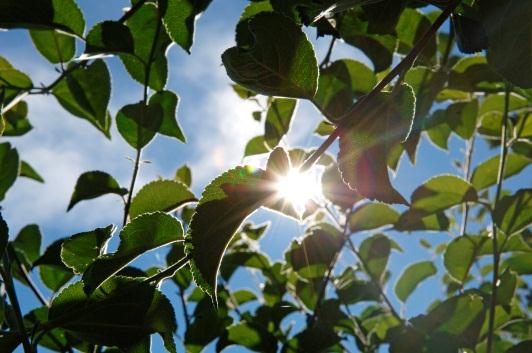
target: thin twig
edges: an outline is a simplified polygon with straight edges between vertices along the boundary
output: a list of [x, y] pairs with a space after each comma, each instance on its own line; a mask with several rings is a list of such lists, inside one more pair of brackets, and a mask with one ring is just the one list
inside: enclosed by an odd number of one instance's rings
[[[466, 143], [467, 144], [466, 149], [464, 161], [464, 168], [463, 166], [464, 178], [465, 180], [470, 181], [471, 174], [471, 170], [472, 158], [474, 149], [475, 137], [475, 131], [473, 135]], [[469, 215], [469, 206], [466, 201], [462, 206], [463, 213], [462, 216], [462, 220], [460, 230], [460, 236], [465, 236], [467, 229], [467, 223]]]
[[118, 22], [123, 23], [125, 22], [131, 17], [143, 6], [146, 1], [147, 0], [140, 0], [132, 6], [129, 10], [125, 12], [123, 16], [118, 20]]
[[325, 56], [323, 60], [319, 65], [320, 69], [324, 68], [330, 61], [331, 56], [334, 46], [336, 39], [336, 38], [334, 35], [331, 40], [327, 51]]
[[188, 330], [188, 329], [190, 325], [190, 314], [189, 314], [186, 300], [184, 291], [183, 290], [179, 285], [178, 287], [179, 291], [179, 295], [181, 303], [184, 316], [186, 330]]
[[[489, 315], [486, 352], [491, 353], [493, 340], [495, 316], [495, 309], [496, 305], [499, 276], [499, 270], [500, 254], [498, 250], [497, 231], [495, 223], [492, 218], [492, 243], [493, 251], [493, 271], [491, 287], [491, 292], [489, 311]], [[505, 100], [503, 120], [501, 131], [501, 141], [499, 167], [497, 177], [497, 182], [496, 191], [493, 210], [499, 199], [501, 194], [507, 153], [508, 149], [507, 143], [507, 126], [510, 94], [511, 90], [510, 84], [507, 84], [505, 96]]]
[[415, 45], [405, 58], [399, 63], [366, 95], [359, 100], [349, 112], [340, 117], [338, 126], [308, 159], [302, 164], [301, 171], [305, 171], [311, 168], [319, 158], [340, 135], [344, 129], [348, 127], [353, 121], [359, 121], [363, 125], [363, 119], [359, 115], [373, 100], [395, 77], [403, 72], [407, 68], [411, 66], [427, 44], [461, 1], [459, 0], [454, 0], [446, 7], [422, 37]]
[[178, 271], [184, 267], [188, 262], [188, 258], [189, 257], [185, 256], [184, 257], [178, 260], [173, 264], [165, 269], [147, 278], [142, 283], [158, 282], [166, 278], [171, 277]]

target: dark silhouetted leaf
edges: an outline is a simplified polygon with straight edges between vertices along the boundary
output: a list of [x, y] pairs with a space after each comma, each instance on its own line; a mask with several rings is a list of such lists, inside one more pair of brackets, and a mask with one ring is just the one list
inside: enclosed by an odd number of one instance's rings
[[40, 257], [40, 252], [41, 242], [42, 236], [38, 225], [34, 224], [30, 224], [22, 228], [19, 232], [16, 238], [13, 240], [12, 244], [14, 248], [17, 252], [18, 257], [23, 261], [23, 263], [29, 267]]
[[67, 111], [76, 116], [88, 121], [109, 138], [111, 133], [109, 131], [111, 123], [109, 114], [107, 110], [111, 94], [111, 78], [107, 66], [103, 60], [97, 60], [85, 67], [80, 66], [75, 68], [54, 87], [52, 92], [59, 102]]
[[326, 169], [322, 175], [322, 193], [328, 200], [344, 209], [348, 209], [357, 202], [361, 200], [362, 198], [357, 192], [351, 189], [342, 181], [340, 173], [336, 164], [334, 164]]
[[173, 92], [167, 91], [160, 91], [151, 96], [149, 101], [149, 105], [160, 105], [162, 109], [163, 116], [162, 117], [162, 121], [158, 132], [164, 135], [177, 138], [179, 140], [184, 143], [186, 143], [186, 138], [180, 127], [178, 123], [176, 114], [178, 103], [178, 98]]
[[367, 267], [365, 269], [370, 276], [376, 280], [380, 281], [386, 269], [388, 261], [392, 248], [402, 252], [402, 250], [398, 245], [383, 234], [377, 234], [365, 239], [361, 244], [359, 250], [360, 257]]
[[80, 37], [83, 37], [85, 22], [81, 11], [74, 0], [43, 0], [38, 2], [30, 0], [4, 0], [0, 5], [0, 28], [46, 28], [57, 29], [74, 34]]
[[16, 149], [11, 147], [11, 144], [7, 142], [0, 144], [0, 201], [4, 199], [7, 191], [12, 186], [19, 174], [19, 157], [18, 153]]
[[118, 53], [125, 53], [134, 54], [134, 42], [129, 28], [120, 22], [110, 21], [105, 21], [97, 24], [91, 28], [86, 37], [86, 46], [85, 53], [91, 54], [104, 53], [109, 53], [113, 54]]
[[44, 183], [44, 179], [39, 175], [31, 165], [24, 161], [21, 161], [20, 168], [20, 174], [18, 174], [22, 177], [25, 177], [36, 181], [42, 183]]
[[99, 171], [89, 171], [91, 172], [86, 172], [80, 175], [78, 179], [67, 210], [68, 211], [74, 207], [74, 205], [81, 201], [95, 198], [109, 193], [116, 194], [121, 196], [127, 194], [127, 189], [121, 188], [117, 181], [107, 173]]
[[126, 142], [135, 149], [141, 149], [147, 145], [150, 142], [161, 127], [163, 122], [163, 110], [161, 104], [151, 104], [147, 106], [140, 102], [139, 103], [127, 105], [121, 108], [117, 114], [116, 120], [117, 124], [117, 129]]

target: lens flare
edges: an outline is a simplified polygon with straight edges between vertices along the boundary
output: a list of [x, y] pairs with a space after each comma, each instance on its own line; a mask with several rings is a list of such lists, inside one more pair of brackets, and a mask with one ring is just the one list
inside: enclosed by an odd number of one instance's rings
[[279, 178], [276, 187], [278, 196], [293, 204], [297, 211], [301, 213], [304, 211], [306, 203], [310, 200], [319, 200], [321, 196], [321, 185], [317, 173], [308, 172], [302, 173], [296, 169], [292, 169], [286, 175]]

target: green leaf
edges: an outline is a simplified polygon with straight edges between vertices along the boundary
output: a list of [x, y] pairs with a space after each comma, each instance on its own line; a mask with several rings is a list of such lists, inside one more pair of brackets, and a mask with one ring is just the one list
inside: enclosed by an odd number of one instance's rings
[[500, 305], [505, 306], [510, 304], [515, 294], [517, 281], [517, 275], [511, 271], [507, 268], [499, 277], [499, 281], [497, 293], [496, 304]]
[[[477, 165], [472, 174], [471, 181], [472, 184], [478, 191], [492, 186], [496, 184], [500, 157], [499, 156], [495, 156]], [[506, 159], [504, 173], [504, 178], [507, 178], [516, 174], [517, 174], [527, 167], [531, 162], [529, 159], [516, 154], [507, 154]]]
[[183, 205], [197, 200], [193, 193], [182, 182], [171, 180], [157, 180], [147, 184], [136, 194], [131, 203], [129, 214], [130, 218], [133, 219], [142, 214], [150, 212], [161, 211], [168, 213], [172, 212]]
[[480, 254], [480, 251], [485, 242], [492, 241], [487, 237], [466, 236], [461, 236], [454, 239], [449, 243], [444, 254], [444, 265], [450, 275], [462, 285], [466, 282], [470, 269], [476, 259]]
[[237, 84], [232, 84], [231, 87], [232, 87], [234, 92], [241, 98], [244, 99], [248, 99], [256, 96], [257, 94], [256, 92], [252, 91], [249, 90]]
[[30, 224], [21, 229], [12, 244], [19, 256], [22, 255], [22, 259], [28, 267], [31, 267], [34, 262], [40, 257], [40, 252], [41, 242], [42, 236], [38, 225], [34, 224]]
[[192, 182], [192, 174], [190, 168], [185, 164], [176, 170], [175, 176], [175, 180], [180, 182], [184, 184], [188, 187], [190, 187]]
[[351, 189], [343, 182], [339, 171], [337, 165], [332, 165], [323, 172], [321, 180], [322, 186], [322, 192], [325, 198], [343, 209], [347, 209], [363, 198], [355, 191]]
[[391, 225], [397, 222], [399, 218], [399, 214], [396, 210], [389, 206], [381, 203], [368, 203], [359, 207], [352, 212], [349, 219], [349, 223], [351, 232], [355, 232], [380, 228], [386, 225]]
[[517, 192], [510, 196], [503, 196], [496, 204], [493, 213], [493, 220], [504, 233], [509, 236], [527, 228], [532, 222], [532, 189], [520, 189]]
[[182, 47], [186, 52], [190, 54], [190, 49], [193, 43], [194, 29], [196, 20], [202, 12], [206, 10], [212, 0], [167, 0], [164, 7], [159, 3], [159, 7], [164, 14], [163, 18], [163, 22], [169, 35], [175, 43]]
[[[506, 93], [499, 93], [497, 94], [490, 94], [483, 100], [479, 110], [479, 116], [481, 117], [486, 114], [491, 113], [496, 113], [501, 121], [505, 109]], [[530, 105], [527, 99], [521, 96], [514, 93], [510, 93], [508, 101], [508, 111], [512, 112], [520, 109], [529, 107]]]
[[216, 300], [217, 275], [225, 248], [238, 228], [245, 218], [260, 206], [261, 192], [260, 187], [264, 170], [255, 170], [251, 167], [237, 167], [226, 172], [212, 181], [205, 189], [199, 202], [190, 224], [186, 238], [185, 251], [190, 258], [190, 265], [194, 279], [200, 288]]
[[25, 90], [30, 89], [33, 85], [32, 81], [27, 75], [20, 71], [16, 69], [4, 58], [0, 56], [0, 92], [4, 91], [3, 92], [3, 101], [5, 105], [12, 100], [21, 90]]
[[222, 55], [222, 60], [228, 75], [235, 82], [250, 90], [266, 95], [282, 96], [296, 98], [312, 98], [317, 90], [318, 72], [317, 62], [312, 45], [298, 26], [287, 18], [278, 14], [267, 12], [262, 12], [240, 23], [237, 32], [237, 46], [226, 50]]
[[27, 117], [28, 111], [28, 107], [26, 101], [20, 101], [12, 108], [3, 115], [5, 126], [3, 136], [20, 136], [25, 134], [30, 131], [33, 127], [29, 121]]
[[329, 352], [334, 345], [340, 342], [341, 339], [331, 326], [327, 324], [318, 324], [313, 327], [309, 327], [304, 329], [286, 343], [282, 351], [287, 353], [306, 352], [312, 353], [323, 352]]
[[249, 349], [254, 351], [268, 353], [268, 352], [272, 353], [277, 352], [277, 339], [262, 325], [258, 323], [241, 321], [241, 322], [232, 325], [227, 328], [227, 338], [228, 344], [235, 344]]
[[338, 18], [337, 29], [341, 37], [345, 42], [358, 48], [372, 61], [375, 72], [380, 72], [389, 68], [392, 63], [393, 55], [396, 45], [396, 38], [391, 35], [372, 35], [367, 33], [368, 22], [364, 19], [365, 15], [363, 11], [359, 6], [345, 12]]
[[246, 145], [244, 153], [244, 157], [261, 154], [267, 153], [270, 151], [269, 150], [267, 146], [263, 135], [260, 135], [255, 137], [248, 141]]
[[144, 147], [151, 141], [162, 125], [163, 117], [163, 111], [161, 105], [157, 104], [145, 106], [142, 101], [137, 103], [124, 106], [118, 112], [116, 117], [117, 129], [126, 142], [135, 149], [141, 149]]
[[[160, 20], [157, 8], [154, 3], [145, 3], [137, 12], [126, 21], [126, 25], [129, 29], [133, 38], [134, 48], [134, 55], [125, 54], [119, 55], [126, 69], [133, 79], [144, 85], [146, 78], [146, 67], [150, 61], [149, 83], [149, 87], [157, 91], [163, 90], [166, 84], [168, 73], [168, 65], [166, 55], [166, 51], [171, 42], [162, 25], [160, 25]], [[157, 40], [153, 53], [153, 57], [150, 59], [152, 52], [152, 45], [155, 39]]]
[[115, 229], [114, 225], [110, 225], [105, 228], [97, 228], [91, 231], [76, 234], [65, 240], [62, 245], [61, 254], [61, 259], [64, 264], [72, 269], [77, 274], [83, 274], [87, 268], [97, 257], [101, 255], [105, 248], [107, 243]]
[[86, 67], [79, 66], [75, 68], [69, 67], [73, 70], [67, 75], [53, 88], [52, 93], [63, 107], [72, 114], [83, 119], [87, 120], [110, 139], [110, 127], [111, 123], [109, 114], [107, 110], [111, 94], [111, 78], [107, 66], [103, 60], [96, 60]]
[[0, 201], [4, 199], [7, 191], [14, 183], [19, 174], [20, 163], [19, 162], [19, 156], [17, 151], [15, 148], [11, 148], [11, 144], [7, 142], [0, 144]]
[[[431, 26], [431, 21], [427, 16], [418, 10], [412, 9], [405, 9], [402, 13], [396, 28], [397, 36], [399, 40], [398, 52], [402, 54], [407, 54], [429, 29]], [[417, 58], [416, 63], [426, 65], [430, 65], [434, 60], [437, 50], [437, 42], [435, 36], [431, 36], [423, 50]]]
[[220, 268], [220, 275], [227, 281], [229, 280], [238, 267], [244, 267], [257, 269], [262, 270], [269, 270], [270, 264], [270, 260], [264, 255], [258, 252], [250, 251], [235, 251], [229, 253], [224, 256], [224, 259]]
[[476, 125], [478, 113], [478, 100], [475, 99], [468, 102], [462, 102], [454, 103], [448, 106], [445, 113], [446, 117], [445, 119], [451, 130], [461, 137], [466, 140], [471, 138], [474, 133]]
[[461, 91], [471, 92], [501, 90], [505, 87], [502, 81], [500, 76], [495, 73], [487, 63], [485, 56], [469, 56], [458, 60], [449, 73], [448, 88]]
[[74, 207], [77, 203], [81, 201], [95, 198], [110, 193], [122, 196], [128, 193], [127, 189], [121, 188], [118, 182], [113, 177], [106, 173], [101, 171], [90, 171], [84, 173], [79, 176], [67, 210], [68, 211]]
[[42, 183], [44, 183], [44, 179], [35, 171], [31, 165], [24, 161], [21, 161], [20, 170], [20, 176], [35, 180], [36, 181]]
[[331, 134], [335, 129], [335, 126], [325, 121], [321, 121], [318, 125], [313, 132], [318, 135], [321, 136], [327, 136]]
[[162, 112], [162, 120], [158, 132], [164, 135], [176, 138], [186, 144], [186, 138], [177, 121], [177, 117], [176, 112], [178, 104], [178, 97], [173, 92], [167, 91], [161, 91], [154, 94], [150, 97], [149, 104], [150, 106], [155, 105], [160, 105]]
[[437, 270], [435, 266], [432, 261], [422, 261], [413, 264], [409, 266], [403, 271], [398, 280], [395, 286], [395, 292], [399, 300], [405, 302], [410, 295], [422, 281], [436, 274]]
[[286, 261], [301, 278], [308, 279], [318, 279], [324, 277], [331, 263], [344, 244], [344, 240], [341, 232], [330, 224], [320, 224], [309, 229], [303, 238], [297, 241], [293, 241], [285, 254]]
[[169, 352], [175, 353], [176, 349], [172, 336], [177, 327], [173, 308], [168, 299], [160, 292], [151, 285], [143, 283], [141, 279], [135, 279], [118, 276], [107, 282], [98, 290], [89, 297], [83, 292], [83, 282], [76, 282], [65, 289], [52, 301], [48, 317], [49, 322], [66, 330], [77, 338], [95, 344], [121, 347], [126, 348], [136, 343], [152, 333], [158, 332], [162, 337], [166, 348]]
[[395, 89], [393, 93], [380, 93], [359, 116], [364, 118], [355, 121], [344, 131], [340, 135], [340, 148], [338, 156], [338, 164], [344, 181], [353, 189], [366, 198], [387, 203], [397, 203], [408, 204], [403, 197], [391, 184], [388, 173], [387, 159], [391, 149], [403, 140], [409, 133], [415, 110], [415, 98], [411, 87], [403, 83]]
[[292, 118], [296, 109], [297, 104], [297, 100], [282, 98], [274, 98], [271, 102], [266, 116], [265, 125], [265, 130], [264, 139], [266, 144], [272, 149], [276, 147], [284, 136], [289, 130]]
[[77, 35], [83, 37], [85, 22], [81, 11], [74, 0], [46, 0], [37, 2], [32, 0], [4, 0], [0, 5], [0, 28], [25, 28], [29, 29], [38, 28], [47, 28], [56, 29]]
[[320, 70], [318, 89], [314, 100], [321, 110], [325, 112], [325, 116], [334, 118], [335, 120], [340, 117], [351, 108], [356, 98], [369, 92], [376, 85], [377, 81], [376, 77], [372, 70], [362, 63], [354, 60], [346, 59], [333, 62], [325, 68]]
[[450, 225], [450, 221], [448, 217], [443, 212], [439, 212], [432, 214], [424, 216], [420, 216], [416, 210], [409, 210], [403, 213], [402, 213], [398, 220], [394, 226], [395, 229], [399, 231], [444, 231], [448, 230]]
[[110, 277], [115, 274], [132, 261], [139, 256], [148, 251], [177, 241], [183, 238], [183, 229], [181, 223], [172, 216], [159, 212], [142, 215], [134, 219], [123, 228], [120, 233], [120, 245], [115, 253], [102, 255], [90, 263], [83, 275], [84, 289], [86, 293], [92, 293], [103, 283]]
[[362, 260], [366, 265], [365, 269], [370, 276], [375, 280], [380, 281], [386, 269], [391, 250], [393, 248], [399, 251], [403, 251], [398, 245], [383, 234], [377, 234], [365, 239], [361, 244], [359, 249], [359, 253]]
[[464, 202], [473, 202], [478, 200], [477, 192], [473, 186], [466, 181], [458, 177], [451, 175], [439, 175], [428, 180], [413, 192], [411, 198], [411, 209], [416, 211], [420, 215], [427, 215], [439, 212], [460, 204]]
[[426, 123], [426, 131], [429, 138], [432, 143], [438, 147], [444, 150], [448, 150], [448, 142], [452, 131], [446, 120], [447, 118], [446, 111], [439, 109], [432, 113], [431, 117]]
[[32, 29], [29, 32], [34, 45], [41, 54], [50, 62], [55, 64], [68, 62], [75, 56], [75, 40], [72, 36], [63, 34], [53, 30]]
[[105, 54], [112, 54], [125, 53], [134, 54], [134, 44], [132, 35], [130, 29], [122, 23], [114, 21], [104, 21], [93, 26], [86, 36], [86, 46], [85, 53], [92, 54], [104, 53]]
[[502, 1], [488, 0], [479, 4], [479, 11], [482, 23], [488, 38], [488, 48], [487, 53], [488, 63], [500, 74], [512, 83], [523, 88], [532, 88], [532, 69], [529, 64], [532, 60], [532, 34], [530, 30], [529, 21], [532, 15], [532, 9], [525, 2], [517, 0], [506, 0]]
[[366, 281], [357, 278], [355, 271], [352, 267], [347, 267], [342, 274], [342, 275], [334, 279], [335, 286], [338, 297], [342, 303], [349, 304], [354, 304], [363, 301], [380, 301], [380, 294], [379, 290], [372, 281]]
[[532, 256], [528, 253], [517, 253], [519, 254], [514, 254], [510, 257], [505, 260], [503, 266], [508, 267], [515, 272], [520, 275], [528, 275], [532, 274]]

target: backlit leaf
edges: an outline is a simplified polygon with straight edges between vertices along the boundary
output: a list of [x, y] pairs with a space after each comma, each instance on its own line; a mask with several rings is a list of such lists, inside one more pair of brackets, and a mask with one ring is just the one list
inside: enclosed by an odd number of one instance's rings
[[20, 170], [20, 174], [18, 174], [22, 177], [25, 177], [36, 181], [44, 184], [44, 180], [31, 165], [24, 161], [21, 161]]
[[397, 222], [399, 218], [399, 213], [391, 207], [385, 204], [379, 203], [367, 203], [355, 209], [351, 214], [349, 220], [350, 228], [351, 232], [355, 232], [380, 228], [386, 225], [391, 225]]
[[160, 91], [151, 96], [149, 102], [149, 106], [160, 105], [162, 110], [162, 121], [160, 126], [158, 132], [164, 135], [176, 138], [186, 144], [186, 139], [184, 134], [177, 121], [177, 115], [178, 97], [172, 91]]
[[97, 228], [91, 231], [76, 234], [71, 236], [63, 242], [61, 252], [61, 260], [77, 274], [83, 274], [87, 268], [104, 250], [114, 230], [114, 226], [110, 225], [105, 228]]
[[57, 32], [57, 31], [45, 29], [31, 29], [29, 32], [34, 45], [41, 54], [50, 62], [55, 64], [68, 62], [75, 56], [75, 41], [74, 37]]
[[4, 199], [7, 191], [12, 186], [19, 174], [19, 157], [18, 153], [16, 149], [11, 147], [11, 144], [7, 142], [0, 144], [0, 201]]
[[[27, 117], [28, 113], [28, 104], [24, 101], [20, 101], [12, 108], [3, 115], [5, 126], [3, 136], [20, 136], [25, 134], [30, 131], [33, 127]], [[1, 79], [0, 81], [0, 88], [1, 86]]]
[[[495, 156], [477, 165], [472, 174], [471, 182], [478, 191], [494, 185], [497, 183], [497, 178], [500, 156]], [[504, 172], [504, 178], [507, 178], [520, 172], [532, 162], [529, 159], [516, 154], [507, 154]]]
[[395, 286], [395, 292], [397, 296], [402, 302], [406, 302], [407, 299], [410, 295], [422, 281], [435, 274], [436, 274], [437, 270], [435, 266], [432, 261], [421, 261], [413, 264], [407, 267], [402, 273]]
[[383, 234], [377, 234], [365, 239], [361, 244], [359, 250], [360, 256], [366, 265], [365, 269], [372, 278], [379, 282], [386, 269], [392, 248], [402, 252], [402, 250], [398, 245]]
[[95, 24], [88, 33], [86, 39], [86, 46], [85, 53], [91, 54], [104, 53], [108, 54], [123, 53], [127, 53], [134, 54], [134, 44], [132, 35], [129, 28], [120, 22], [110, 21], [105, 21]]
[[144, 105], [142, 101], [137, 103], [124, 106], [118, 111], [116, 119], [118, 131], [124, 139], [129, 145], [136, 149], [140, 149], [144, 147], [150, 142], [161, 127], [163, 122], [163, 110], [160, 104], [156, 104]]
[[276, 147], [284, 136], [288, 131], [290, 127], [292, 118], [296, 109], [297, 101], [298, 100], [282, 98], [274, 98], [271, 102], [266, 115], [265, 126], [265, 132], [264, 139], [266, 144], [272, 149]]
[[444, 263], [445, 267], [451, 276], [460, 283], [463, 284], [466, 280], [469, 273], [470, 269], [480, 252], [481, 247], [483, 246], [485, 242], [492, 241], [487, 237], [478, 237], [465, 235], [454, 239], [449, 243], [444, 254]]
[[505, 234], [510, 235], [518, 232], [530, 226], [532, 222], [532, 189], [521, 189], [512, 195], [502, 197], [497, 203], [493, 212], [493, 217], [494, 221], [497, 225]]

